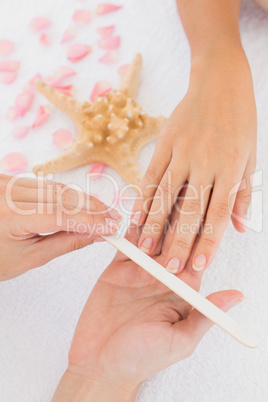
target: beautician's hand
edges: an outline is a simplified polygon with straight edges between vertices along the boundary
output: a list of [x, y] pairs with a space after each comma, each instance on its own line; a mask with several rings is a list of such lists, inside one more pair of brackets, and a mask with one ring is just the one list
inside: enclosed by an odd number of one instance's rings
[[[62, 378], [52, 402], [88, 401], [117, 402], [135, 401], [139, 387], [148, 377], [170, 365], [189, 356], [212, 325], [210, 321], [184, 301], [122, 254], [118, 252], [113, 261], [101, 276], [91, 294], [85, 306], [77, 326], [69, 354], [69, 366]], [[242, 294], [234, 289], [211, 294], [208, 299], [225, 311], [241, 301]], [[189, 262], [186, 267], [178, 277], [197, 291], [200, 286], [202, 273], [193, 270]], [[161, 264], [165, 263], [173, 238], [173, 234], [169, 232], [164, 239], [162, 249], [160, 244], [153, 254], [155, 259]], [[137, 245], [140, 234], [140, 228], [132, 228], [127, 238], [133, 243]]]
[[177, 0], [182, 21], [191, 46], [192, 62], [189, 88], [184, 98], [175, 109], [163, 130], [157, 142], [155, 152], [142, 182], [140, 195], [135, 202], [132, 215], [133, 223], [140, 225], [145, 224], [139, 242], [139, 247], [148, 254], [154, 253], [164, 229], [165, 222], [172, 210], [175, 201], [183, 185], [187, 182], [188, 186], [175, 235], [164, 263], [168, 270], [176, 274], [182, 271], [188, 261], [196, 237], [203, 223], [202, 233], [192, 260], [194, 269], [199, 270], [207, 268], [213, 260], [223, 235], [231, 218], [236, 229], [240, 232], [246, 231], [246, 218], [251, 196], [250, 176], [254, 173], [256, 161], [256, 110], [250, 69], [240, 42], [238, 24], [239, 2], [215, 2], [211, 0], [195, 0], [190, 2]]
[[[72, 189], [62, 184], [49, 181], [40, 181], [0, 175], [0, 281], [10, 279], [22, 274], [30, 269], [38, 267], [61, 255], [80, 248], [90, 244], [102, 234], [112, 234], [117, 230], [120, 217], [116, 210], [110, 209], [97, 199], [81, 192]], [[42, 234], [54, 232], [53, 234], [43, 235]]]

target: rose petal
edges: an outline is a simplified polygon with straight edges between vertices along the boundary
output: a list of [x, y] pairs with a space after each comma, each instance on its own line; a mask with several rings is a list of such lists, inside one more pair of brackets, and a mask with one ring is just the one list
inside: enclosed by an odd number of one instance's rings
[[31, 108], [35, 95], [33, 92], [25, 92], [18, 95], [15, 101], [15, 106], [19, 111], [20, 109], [20, 115], [22, 116]]
[[97, 33], [101, 36], [107, 36], [111, 35], [114, 31], [115, 27], [115, 25], [111, 25], [113, 26], [101, 27], [97, 28]]
[[18, 70], [20, 66], [20, 62], [18, 61], [1, 61], [0, 64], [0, 72], [13, 72]]
[[16, 152], [14, 152], [7, 154], [0, 162], [0, 166], [4, 171], [9, 173], [13, 173], [26, 170], [28, 166], [28, 162], [26, 157], [20, 153]]
[[13, 83], [16, 79], [18, 75], [18, 73], [16, 72], [5, 72], [0, 75], [0, 83], [4, 84], [8, 84], [6, 85]]
[[47, 18], [43, 17], [37, 17], [33, 19], [29, 24], [30, 29], [34, 31], [39, 31], [47, 28], [51, 25], [51, 21]]
[[15, 107], [11, 106], [13, 107], [9, 107], [6, 114], [6, 118], [11, 121], [12, 121], [16, 120], [20, 115], [21, 117], [21, 110], [19, 108]]
[[9, 55], [12, 51], [14, 47], [14, 43], [8, 40], [0, 40], [0, 56], [4, 56]]
[[31, 129], [31, 127], [29, 126], [17, 126], [19, 127], [14, 127], [11, 133], [14, 138], [20, 139], [24, 138], [28, 134]]
[[81, 44], [72, 44], [67, 50], [67, 57], [70, 61], [75, 62], [85, 57], [90, 53], [92, 49], [90, 46]]
[[108, 36], [110, 37], [105, 37], [100, 39], [98, 42], [99, 46], [104, 49], [117, 49], [120, 45], [120, 36]]
[[116, 11], [122, 8], [124, 6], [118, 6], [110, 4], [105, 3], [101, 3], [103, 4], [98, 5], [96, 9], [96, 14], [99, 15], [103, 15], [112, 12]]
[[53, 133], [53, 142], [55, 146], [61, 149], [66, 149], [72, 146], [74, 142], [73, 134], [68, 130], [62, 129], [60, 129]]
[[104, 169], [105, 171], [106, 165], [104, 164], [96, 163], [98, 164], [92, 164], [88, 172], [90, 174], [94, 174], [94, 177], [91, 178], [94, 180], [98, 179], [102, 176]]
[[40, 106], [37, 113], [34, 123], [32, 127], [34, 129], [38, 127], [44, 123], [48, 118], [50, 115], [49, 107], [47, 106]]
[[39, 39], [40, 44], [46, 47], [50, 45], [51, 43], [50, 39], [48, 35], [44, 33], [42, 33]]
[[62, 38], [60, 42], [61, 43], [65, 43], [69, 41], [75, 37], [75, 30], [72, 28], [68, 28], [64, 33]]
[[73, 96], [74, 90], [74, 89], [73, 85], [64, 86], [52, 85], [51, 86], [55, 89], [56, 89], [60, 92], [68, 96]]
[[66, 78], [70, 77], [77, 74], [76, 71], [71, 68], [67, 66], [62, 66], [55, 70], [54, 75], [57, 79], [62, 80]]
[[120, 66], [117, 71], [121, 78], [123, 78], [127, 71], [130, 66], [130, 64], [127, 64]]
[[32, 92], [30, 91], [34, 92], [35, 90], [35, 82], [38, 80], [42, 80], [42, 78], [40, 74], [38, 72], [32, 79], [28, 81], [24, 87], [24, 91], [27, 92]]
[[86, 24], [90, 22], [92, 17], [91, 16], [91, 12], [89, 10], [83, 9], [82, 10], [78, 10], [74, 12], [72, 19], [75, 22], [79, 24]]
[[111, 63], [116, 61], [117, 59], [117, 51], [113, 50], [109, 51], [107, 51], [99, 60], [100, 62], [105, 63]]
[[104, 96], [104, 95], [112, 90], [112, 87], [108, 81], [100, 81], [96, 83], [90, 96], [90, 101], [93, 102], [97, 96]]

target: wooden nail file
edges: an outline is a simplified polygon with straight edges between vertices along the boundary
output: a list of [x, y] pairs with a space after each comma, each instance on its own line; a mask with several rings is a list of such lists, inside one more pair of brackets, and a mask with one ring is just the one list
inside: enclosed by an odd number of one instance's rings
[[174, 275], [166, 271], [164, 267], [144, 253], [129, 241], [115, 233], [114, 235], [108, 236], [102, 236], [105, 240], [121, 252], [154, 277], [161, 282], [175, 293], [186, 301], [196, 309], [221, 328], [242, 344], [253, 349], [258, 346], [258, 341], [257, 337], [208, 300]]

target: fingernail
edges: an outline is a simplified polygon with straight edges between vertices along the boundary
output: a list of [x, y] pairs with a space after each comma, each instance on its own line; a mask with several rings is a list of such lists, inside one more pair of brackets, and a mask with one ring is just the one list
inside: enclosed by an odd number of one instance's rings
[[232, 303], [232, 307], [236, 306], [237, 305], [244, 300], [245, 300], [245, 296], [243, 295], [242, 297], [238, 299], [234, 302]]
[[103, 238], [99, 237], [95, 239], [94, 239], [93, 243], [104, 242], [105, 240]]
[[110, 228], [118, 230], [119, 229], [119, 225], [118, 222], [115, 221], [111, 219], [106, 218], [105, 220], [108, 227], [110, 227]]
[[110, 211], [109, 209], [109, 214], [112, 219], [117, 220], [122, 220], [122, 216], [115, 210], [111, 209]]
[[167, 265], [166, 266], [166, 270], [171, 273], [177, 273], [180, 265], [180, 260], [178, 258], [174, 257], [175, 258], [170, 259]]
[[142, 213], [141, 211], [136, 211], [132, 217], [131, 220], [132, 223], [136, 225], [139, 225], [140, 220]]
[[149, 237], [147, 238], [145, 238], [140, 248], [140, 250], [146, 253], [149, 253], [153, 245], [153, 239]]
[[204, 269], [206, 262], [206, 256], [203, 254], [199, 255], [198, 255], [195, 260], [193, 264], [193, 269], [196, 271], [200, 271]]

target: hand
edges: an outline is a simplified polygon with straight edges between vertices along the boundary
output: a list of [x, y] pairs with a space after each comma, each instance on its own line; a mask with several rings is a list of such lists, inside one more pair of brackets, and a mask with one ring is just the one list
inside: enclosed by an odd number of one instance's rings
[[175, 235], [164, 263], [169, 271], [177, 274], [183, 270], [190, 256], [197, 235], [200, 230], [201, 235], [193, 257], [193, 266], [197, 271], [207, 268], [212, 261], [231, 217], [234, 226], [240, 233], [246, 230], [246, 218], [251, 196], [250, 176], [254, 173], [256, 158], [256, 112], [251, 73], [243, 49], [231, 49], [208, 52], [206, 56], [200, 56], [193, 59], [189, 88], [186, 95], [173, 112], [157, 142], [155, 152], [141, 184], [141, 196], [137, 198], [133, 209], [132, 222], [138, 225], [145, 224], [138, 245], [144, 252], [151, 254], [155, 252], [163, 232], [165, 223], [183, 186], [187, 183], [187, 189], [179, 217]]
[[[118, 228], [118, 222], [121, 218], [117, 211], [110, 209], [95, 198], [67, 187], [62, 184], [48, 181], [40, 181], [0, 175], [0, 281], [10, 279], [22, 274], [30, 269], [38, 267], [63, 254], [80, 248], [90, 244], [102, 234], [113, 234]], [[55, 232], [45, 236], [40, 234]]]
[[[201, 339], [213, 323], [197, 311], [167, 288], [122, 254], [118, 252], [113, 261], [101, 276], [91, 294], [85, 306], [77, 326], [69, 354], [69, 366], [61, 381], [54, 397], [53, 401], [73, 401], [80, 391], [78, 401], [134, 401], [140, 385], [150, 376], [170, 365], [189, 356], [194, 350]], [[241, 301], [242, 294], [234, 289], [213, 294], [207, 298], [212, 302], [225, 311]], [[189, 263], [178, 277], [198, 291], [203, 273], [194, 271]], [[154, 258], [163, 265], [173, 240], [172, 230], [168, 232], [154, 253]], [[127, 237], [133, 243], [137, 245], [141, 230], [132, 226]]]

